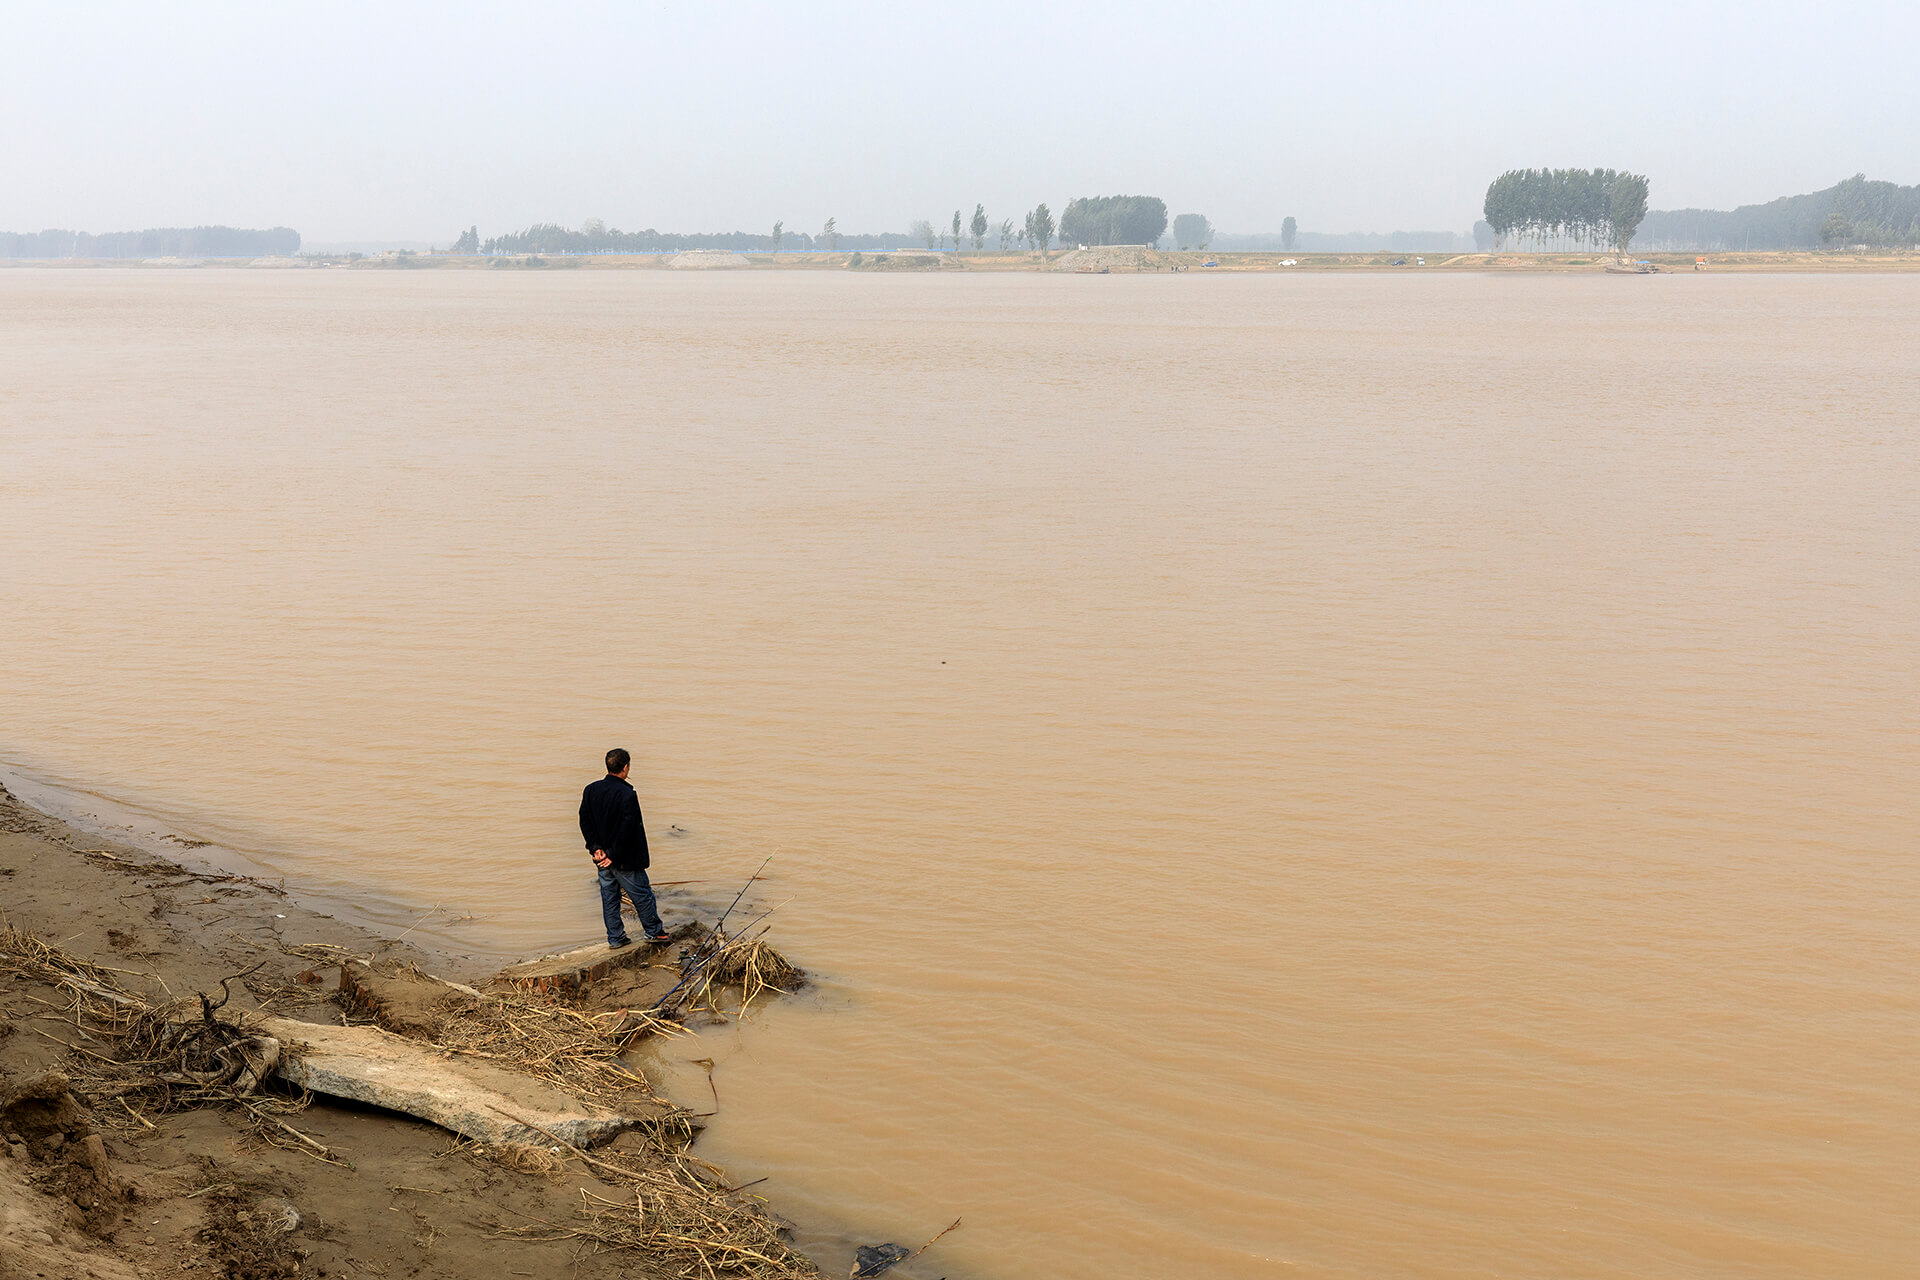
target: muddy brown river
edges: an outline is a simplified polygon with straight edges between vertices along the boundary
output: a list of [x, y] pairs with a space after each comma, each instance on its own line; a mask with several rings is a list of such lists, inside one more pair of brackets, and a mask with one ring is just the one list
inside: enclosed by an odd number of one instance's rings
[[[771, 854], [750, 901], [820, 982], [676, 1052], [714, 1060], [719, 1112], [703, 1148], [817, 1237], [919, 1242], [964, 1219], [910, 1274], [1005, 1280], [1154, 1277], [1910, 1276], [1920, 1264], [1920, 436], [1920, 277], [858, 276], [836, 273], [17, 270], [0, 276], [0, 761], [37, 799], [182, 839], [456, 953], [501, 957], [593, 939], [600, 925], [572, 812], [607, 746], [631, 748], [671, 920], [719, 906]], [[672, 1086], [706, 1098], [704, 1071], [681, 1064]]]

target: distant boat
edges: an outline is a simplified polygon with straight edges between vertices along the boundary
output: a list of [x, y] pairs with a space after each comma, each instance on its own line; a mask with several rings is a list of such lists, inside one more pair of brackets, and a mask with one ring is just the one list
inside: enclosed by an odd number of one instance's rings
[[1641, 260], [1633, 263], [1614, 263], [1606, 265], [1605, 272], [1615, 274], [1657, 274], [1662, 273], [1661, 268], [1650, 261]]

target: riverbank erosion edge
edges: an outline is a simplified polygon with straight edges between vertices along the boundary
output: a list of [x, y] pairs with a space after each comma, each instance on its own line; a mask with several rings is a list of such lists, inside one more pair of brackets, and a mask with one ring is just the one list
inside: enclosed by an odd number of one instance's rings
[[546, 961], [564, 980], [526, 981], [527, 965], [476, 986], [441, 978], [426, 951], [303, 908], [279, 886], [214, 870], [195, 870], [73, 828], [0, 790], [0, 1273], [114, 1280], [280, 1280], [287, 1277], [538, 1275], [665, 1277], [698, 1274], [780, 1280], [818, 1275], [769, 1206], [689, 1150], [702, 1118], [661, 1099], [623, 1053], [648, 1037], [679, 1034], [686, 1017], [800, 984], [805, 976], [763, 941], [684, 926], [666, 946], [628, 948], [584, 966], [565, 956]]

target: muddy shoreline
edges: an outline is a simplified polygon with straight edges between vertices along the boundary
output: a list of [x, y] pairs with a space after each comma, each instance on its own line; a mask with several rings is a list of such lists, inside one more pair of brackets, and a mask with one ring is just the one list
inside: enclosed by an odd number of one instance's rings
[[[590, 1154], [561, 1145], [488, 1147], [410, 1115], [312, 1093], [296, 1111], [297, 1094], [278, 1085], [266, 1122], [246, 1105], [156, 1105], [153, 1090], [100, 1088], [125, 1050], [82, 1012], [70, 972], [155, 1008], [197, 993], [230, 993], [220, 1017], [287, 1027], [383, 1023], [378, 1035], [448, 1041], [468, 999], [435, 987], [412, 999], [404, 985], [447, 970], [451, 958], [300, 905], [279, 885], [223, 871], [189, 869], [143, 848], [81, 830], [0, 790], [0, 914], [15, 951], [0, 957], [0, 1162], [0, 1275], [156, 1280], [275, 1277], [670, 1276], [689, 1274], [689, 1259], [621, 1243], [635, 1232], [606, 1205], [633, 1201], [633, 1184], [693, 1195], [691, 1212], [762, 1227], [778, 1215], [684, 1149], [697, 1123], [632, 1128]], [[631, 1038], [627, 1008], [644, 1006], [678, 978], [667, 965], [645, 955], [575, 991], [514, 989], [514, 1016], [585, 1028], [602, 1049], [609, 1029]], [[719, 1275], [813, 1275], [813, 1265], [775, 1240], [768, 1258], [711, 1256]], [[643, 1082], [609, 1103], [625, 1114], [674, 1114]], [[427, 1043], [439, 1056], [498, 1057], [469, 1034], [458, 1050]], [[52, 967], [21, 962], [22, 938], [59, 959]], [[366, 980], [339, 990], [349, 957]], [[393, 1009], [370, 1012], [368, 995], [385, 991]], [[550, 1079], [573, 1082], [549, 1060], [538, 1067]], [[466, 959], [451, 976], [473, 981], [475, 962]], [[580, 1069], [607, 1072], [605, 1054]], [[73, 1082], [64, 1097], [52, 1071]]]

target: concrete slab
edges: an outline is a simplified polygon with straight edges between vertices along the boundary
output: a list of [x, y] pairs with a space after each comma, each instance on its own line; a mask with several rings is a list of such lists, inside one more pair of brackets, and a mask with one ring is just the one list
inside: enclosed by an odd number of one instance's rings
[[490, 985], [494, 987], [517, 987], [551, 994], [574, 994], [589, 982], [600, 980], [617, 969], [647, 965], [666, 955], [672, 944], [652, 945], [638, 938], [628, 946], [614, 951], [601, 942], [542, 957], [512, 966], [500, 972]]
[[282, 1061], [281, 1076], [316, 1093], [363, 1102], [412, 1115], [469, 1138], [486, 1143], [552, 1144], [549, 1134], [581, 1148], [602, 1144], [637, 1123], [634, 1119], [591, 1106], [546, 1083], [481, 1061], [438, 1053], [415, 1042], [371, 1026], [335, 1027], [272, 1017], [263, 1019], [263, 1029], [286, 1044], [303, 1045], [305, 1050], [293, 1062]]

